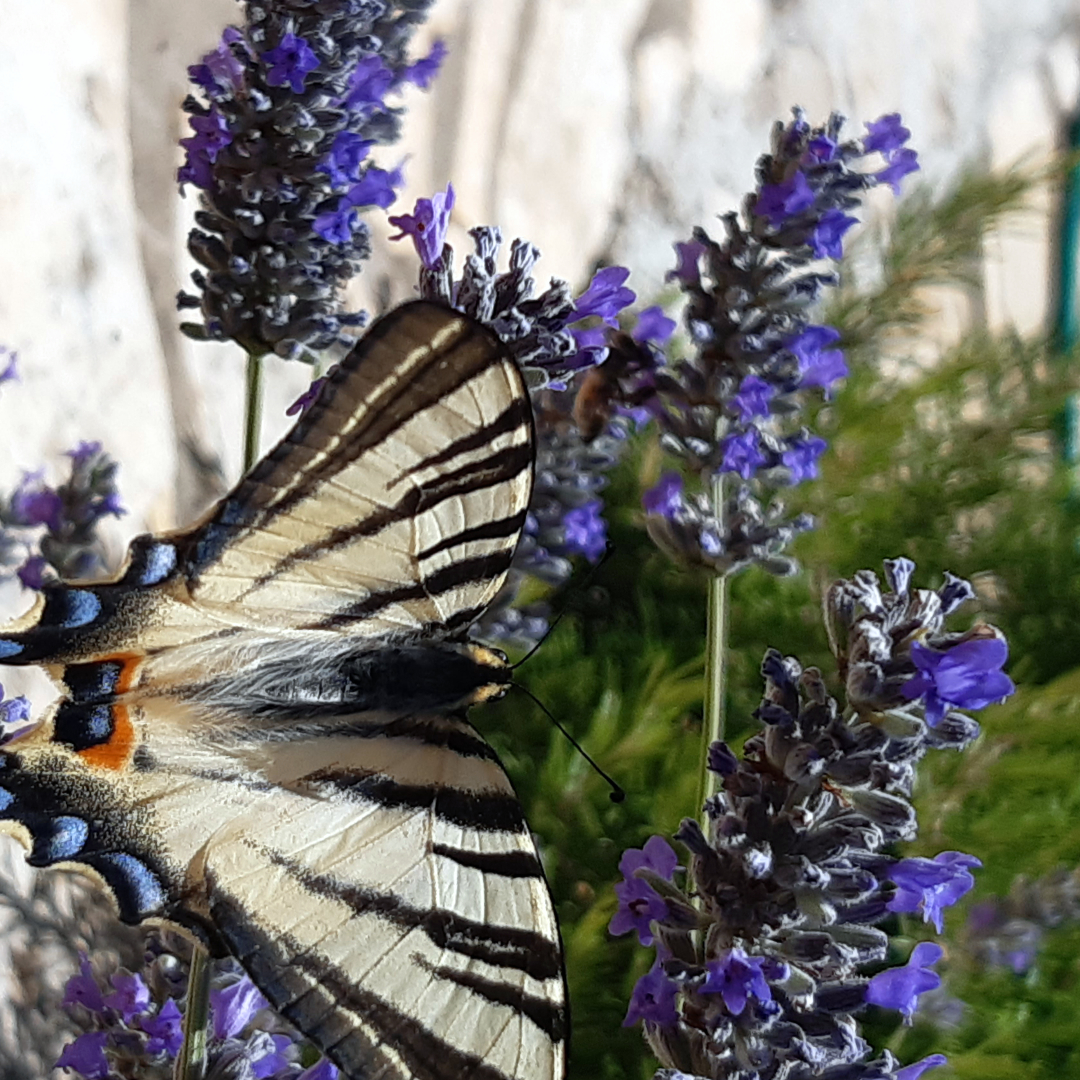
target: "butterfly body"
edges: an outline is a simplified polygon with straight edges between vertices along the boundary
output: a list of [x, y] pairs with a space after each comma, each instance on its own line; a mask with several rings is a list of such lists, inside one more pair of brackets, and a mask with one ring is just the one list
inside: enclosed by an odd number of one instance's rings
[[0, 661], [43, 664], [62, 694], [34, 731], [9, 743], [0, 756], [0, 826], [21, 839], [35, 865], [71, 865], [100, 879], [125, 921], [160, 920], [183, 927], [217, 951], [234, 953], [276, 1008], [327, 1053], [351, 1080], [543, 1080], [562, 1077], [566, 1021], [561, 952], [547, 888], [520, 805], [494, 752], [464, 718], [469, 705], [502, 695], [510, 679], [505, 656], [466, 641], [468, 627], [499, 590], [526, 516], [533, 455], [531, 416], [520, 375], [492, 335], [462, 315], [415, 303], [378, 322], [295, 428], [200, 525], [186, 531], [134, 541], [125, 571], [112, 583], [49, 586], [33, 611], [0, 632]]

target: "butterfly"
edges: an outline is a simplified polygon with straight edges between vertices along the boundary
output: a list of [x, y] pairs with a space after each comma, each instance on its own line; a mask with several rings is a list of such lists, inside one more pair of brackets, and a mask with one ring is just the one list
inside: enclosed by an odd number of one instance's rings
[[556, 1080], [565, 1074], [566, 1004], [560, 937], [547, 885], [523, 811], [494, 752], [464, 717], [468, 706], [503, 695], [511, 678], [505, 655], [468, 641], [467, 630], [498, 593], [525, 523], [535, 455], [531, 408], [521, 374], [495, 335], [471, 318], [434, 304], [415, 301], [378, 320], [341, 363], [287, 436], [194, 528], [133, 540], [125, 568], [112, 582], [47, 584], [30, 613], [0, 631], [0, 663], [42, 665], [62, 694], [37, 727], [0, 751], [0, 829], [22, 840], [30, 864], [72, 866], [101, 882], [125, 922], [177, 925], [218, 953], [236, 956], [268, 1000], [352, 1080]]

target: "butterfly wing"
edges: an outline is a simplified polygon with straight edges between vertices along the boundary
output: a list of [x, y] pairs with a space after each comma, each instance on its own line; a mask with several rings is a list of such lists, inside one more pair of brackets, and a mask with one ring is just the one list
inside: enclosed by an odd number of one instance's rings
[[194, 603], [238, 621], [360, 633], [450, 631], [467, 627], [493, 598], [504, 577], [525, 520], [534, 456], [530, 405], [519, 373], [490, 333], [475, 322], [435, 305], [415, 302], [378, 323], [364, 339], [362, 354], [349, 357], [330, 377], [319, 398], [284, 441], [255, 467], [181, 553]]
[[493, 752], [462, 717], [434, 714], [385, 719], [366, 714], [336, 718], [319, 733], [298, 731], [287, 741], [261, 732], [219, 736], [215, 746], [190, 745], [190, 731], [206, 723], [187, 706], [162, 699], [134, 707], [140, 767], [116, 774], [37, 732], [0, 757], [0, 799], [5, 829], [21, 837], [36, 865], [68, 865], [92, 874], [108, 887], [125, 921], [162, 920], [209, 932], [211, 943], [234, 953], [272, 1004], [352, 1078], [378, 1076], [386, 1080], [529, 1080], [562, 1077], [566, 1026], [565, 997], [558, 931], [540, 864], [517, 800]]
[[127, 571], [113, 584], [50, 587], [34, 612], [0, 633], [4, 662], [45, 664], [65, 695], [37, 730], [0, 754], [0, 817], [38, 865], [72, 864], [105, 883], [126, 921], [159, 918], [199, 928], [236, 953], [268, 998], [352, 1077], [521, 1079], [563, 1076], [565, 1005], [556, 924], [532, 840], [495, 754], [459, 715], [417, 708], [350, 715], [345, 708], [278, 707], [272, 724], [235, 689], [259, 683], [264, 655], [284, 648], [299, 672], [326, 650], [354, 642], [376, 657], [405, 639], [434, 647], [461, 634], [501, 586], [523, 522], [529, 494], [533, 445], [527, 398], [517, 371], [488, 331], [453, 312], [417, 303], [376, 324], [290, 434], [197, 529], [134, 542]]

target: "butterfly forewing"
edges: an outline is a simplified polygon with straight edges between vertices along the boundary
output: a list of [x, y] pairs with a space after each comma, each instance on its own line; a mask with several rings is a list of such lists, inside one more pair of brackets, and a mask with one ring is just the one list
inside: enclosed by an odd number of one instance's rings
[[37, 865], [71, 864], [102, 879], [126, 921], [163, 917], [236, 954], [271, 1002], [334, 1060], [349, 1080], [553, 1080], [562, 1076], [566, 1025], [561, 953], [551, 902], [522, 811], [492, 750], [463, 719], [470, 693], [455, 705], [436, 685], [444, 672], [476, 669], [476, 686], [488, 680], [481, 662], [459, 640], [500, 588], [524, 523], [534, 457], [531, 415], [520, 375], [493, 334], [459, 314], [423, 303], [404, 306], [377, 324], [332, 375], [317, 401], [288, 435], [195, 530], [134, 541], [128, 570], [112, 584], [51, 587], [34, 612], [0, 633], [0, 658], [46, 664], [64, 693], [36, 731], [10, 744], [0, 756], [0, 824], [23, 841]]
[[529, 406], [519, 372], [490, 334], [474, 322], [429, 304], [406, 307], [407, 317], [383, 320], [333, 373], [318, 400], [285, 440], [229, 496], [185, 551], [192, 598], [201, 607], [226, 610], [228, 619], [369, 635], [468, 625], [493, 597], [506, 572], [523, 525], [532, 479], [533, 444]]

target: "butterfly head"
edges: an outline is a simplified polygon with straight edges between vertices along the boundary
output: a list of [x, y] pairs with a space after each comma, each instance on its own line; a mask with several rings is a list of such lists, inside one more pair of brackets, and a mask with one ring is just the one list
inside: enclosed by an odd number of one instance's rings
[[501, 699], [506, 693], [512, 680], [512, 671], [506, 654], [500, 650], [474, 643], [469, 643], [464, 647], [467, 655], [480, 669], [487, 669], [483, 672], [486, 676], [490, 671], [490, 678], [476, 687], [468, 705]]

